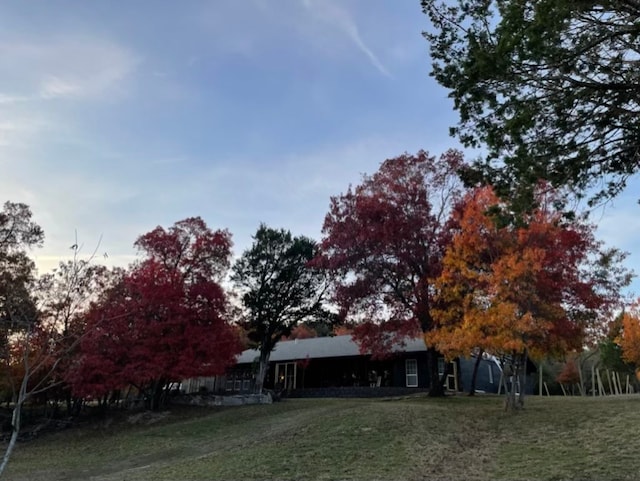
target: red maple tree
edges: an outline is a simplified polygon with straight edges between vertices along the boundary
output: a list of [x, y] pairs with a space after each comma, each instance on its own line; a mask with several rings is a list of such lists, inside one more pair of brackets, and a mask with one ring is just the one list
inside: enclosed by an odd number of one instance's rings
[[[451, 236], [450, 211], [462, 191], [456, 173], [463, 163], [461, 152], [450, 150], [438, 158], [421, 151], [414, 155], [405, 154], [385, 161], [374, 175], [363, 177], [361, 184], [331, 199], [329, 212], [324, 221], [321, 255], [315, 262], [332, 272], [335, 288], [335, 300], [341, 308], [342, 318], [358, 324], [353, 333], [362, 351], [370, 351], [374, 357], [387, 355], [397, 343], [432, 329], [433, 286], [431, 280], [440, 274], [441, 262]], [[438, 379], [437, 351], [429, 348], [430, 395], [443, 395], [443, 389]]]
[[156, 409], [160, 406], [164, 388], [170, 382], [192, 377], [222, 374], [242, 348], [237, 332], [226, 320], [227, 299], [219, 282], [230, 265], [230, 235], [225, 231], [212, 232], [200, 218], [190, 218], [177, 223], [167, 231], [160, 227], [138, 239], [136, 245], [146, 254], [146, 258], [132, 267], [115, 287], [104, 293], [103, 298], [93, 306], [87, 317], [87, 332], [81, 342], [81, 354], [75, 367], [70, 372], [69, 380], [76, 395], [102, 396], [110, 391], [133, 385], [145, 394], [151, 408]]

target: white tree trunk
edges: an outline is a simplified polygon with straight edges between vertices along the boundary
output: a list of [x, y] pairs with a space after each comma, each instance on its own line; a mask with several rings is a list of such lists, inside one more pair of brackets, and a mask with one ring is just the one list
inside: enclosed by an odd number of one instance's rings
[[27, 385], [29, 376], [25, 375], [22, 380], [19, 391], [16, 403], [13, 410], [12, 417], [12, 432], [10, 440], [0, 465], [0, 478], [2, 476], [14, 449], [20, 432], [21, 412], [22, 407], [27, 397]]

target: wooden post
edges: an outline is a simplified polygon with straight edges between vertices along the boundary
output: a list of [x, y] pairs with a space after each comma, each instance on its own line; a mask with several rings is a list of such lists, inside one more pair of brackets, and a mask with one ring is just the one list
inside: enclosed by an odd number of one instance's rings
[[542, 383], [544, 384], [544, 386], [547, 396], [549, 397], [550, 395], [547, 384], [546, 382]]
[[585, 395], [584, 390], [584, 381], [582, 371], [582, 367], [578, 361], [577, 365], [578, 363], [579, 382], [579, 389], [581, 396], [584, 396]]
[[542, 397], [543, 393], [543, 369], [542, 360], [541, 362], [540, 360], [538, 370], [539, 368], [539, 396]]
[[619, 395], [623, 394], [622, 393], [621, 384], [619, 374], [618, 372], [614, 371], [613, 373], [614, 383], [616, 386], [616, 393]]
[[500, 395], [501, 393], [503, 382], [504, 376], [504, 372], [502, 369], [501, 371], [499, 383], [498, 393], [496, 394]]
[[630, 389], [629, 376], [627, 373], [626, 380], [626, 394], [630, 394], [631, 393]]
[[601, 378], [599, 369], [597, 369], [596, 372], [596, 374], [598, 386], [599, 395], [602, 396], [606, 395], [605, 394], [605, 392]]
[[563, 383], [559, 383], [562, 390], [564, 396], [567, 396], [567, 394], [563, 385]]
[[595, 365], [592, 365], [591, 369], [592, 387], [592, 396], [596, 397], [596, 391], [595, 372]]
[[606, 370], [609, 387], [610, 394], [615, 394], [614, 389], [615, 389], [613, 385], [612, 384], [612, 380], [611, 375], [609, 369]]

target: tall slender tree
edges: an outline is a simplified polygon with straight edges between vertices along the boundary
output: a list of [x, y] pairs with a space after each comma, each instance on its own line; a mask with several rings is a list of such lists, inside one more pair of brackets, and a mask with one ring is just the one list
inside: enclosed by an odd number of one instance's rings
[[233, 267], [232, 280], [242, 297], [242, 303], [246, 311], [247, 320], [245, 324], [249, 338], [259, 349], [259, 362], [255, 382], [255, 389], [259, 394], [262, 390], [271, 353], [282, 336], [288, 336], [300, 322], [328, 316], [323, 306], [324, 296], [326, 289], [325, 272], [309, 265], [310, 261], [318, 254], [316, 242], [304, 236], [294, 237], [290, 232], [283, 229], [273, 229], [261, 223], [253, 238], [253, 244], [243, 254]]

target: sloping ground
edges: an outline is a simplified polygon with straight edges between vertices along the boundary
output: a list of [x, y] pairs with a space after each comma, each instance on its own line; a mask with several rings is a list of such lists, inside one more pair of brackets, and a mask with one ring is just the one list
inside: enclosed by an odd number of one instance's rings
[[106, 428], [91, 427], [58, 433], [18, 446], [5, 477], [12, 480], [342, 480], [565, 480], [638, 480], [637, 457], [640, 452], [640, 395], [612, 398], [530, 398], [524, 413], [504, 414], [500, 399], [494, 397], [431, 399], [418, 397], [395, 400], [321, 399], [299, 399], [268, 405], [193, 411], [193, 417], [172, 414], [155, 423], [132, 426], [115, 423]]

